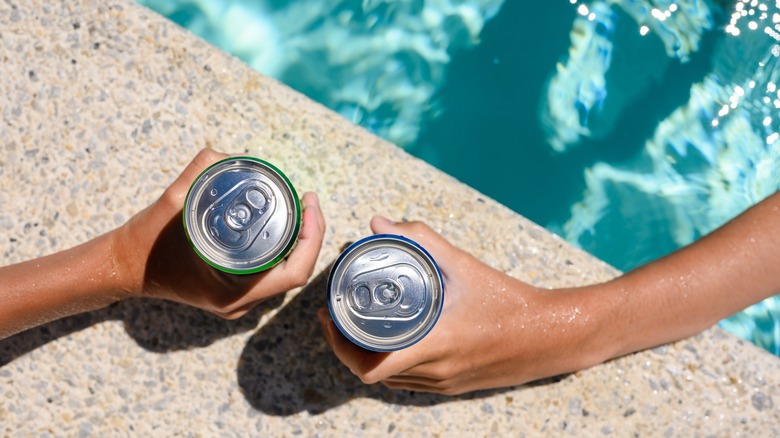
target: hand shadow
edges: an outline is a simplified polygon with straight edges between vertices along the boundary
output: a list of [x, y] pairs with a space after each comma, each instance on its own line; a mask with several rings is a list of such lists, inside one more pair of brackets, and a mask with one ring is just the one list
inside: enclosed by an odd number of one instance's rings
[[446, 396], [411, 391], [391, 390], [380, 384], [365, 385], [355, 376], [336, 357], [325, 340], [316, 313], [319, 308], [326, 306], [326, 285], [330, 268], [326, 268], [313, 280], [270, 321], [253, 335], [243, 350], [238, 367], [238, 384], [249, 403], [258, 410], [270, 415], [284, 416], [306, 411], [312, 414], [318, 414], [360, 397], [368, 397], [388, 403], [403, 405], [429, 406], [452, 401], [486, 397], [510, 389], [480, 391], [461, 396]]
[[51, 342], [103, 322], [118, 320], [123, 322], [127, 334], [141, 347], [149, 351], [160, 353], [207, 346], [220, 339], [255, 329], [262, 315], [283, 303], [283, 295], [264, 302], [254, 308], [240, 319], [234, 320], [226, 320], [208, 312], [170, 301], [151, 299], [134, 299], [121, 302], [99, 310], [77, 314], [41, 325], [0, 340], [0, 369], [14, 360]]
[[[262, 314], [282, 304], [284, 295], [280, 294], [257, 305], [241, 318], [234, 320], [227, 320], [204, 310], [170, 301], [157, 299], [135, 300], [121, 305], [121, 318], [124, 322], [126, 331], [141, 346], [151, 351], [160, 352], [207, 346], [217, 340], [239, 333], [255, 329]], [[195, 296], [205, 291], [214, 295], [211, 299], [217, 299], [230, 303], [244, 295], [265, 273], [245, 275], [228, 274], [211, 267], [194, 252], [185, 233], [180, 213], [173, 217], [160, 233], [151, 250], [145, 272], [144, 284], [175, 290], [181, 296]]]
[[114, 309], [117, 305], [113, 305], [106, 308], [95, 311], [78, 314], [57, 320], [35, 327], [0, 340], [0, 369], [16, 359], [53, 341], [105, 321], [116, 319]]
[[236, 334], [254, 330], [263, 314], [283, 303], [283, 295], [269, 299], [256, 306], [241, 318], [234, 320], [227, 320], [208, 312], [189, 306], [169, 301], [152, 299], [134, 300], [123, 303], [117, 308], [118, 318], [122, 320], [127, 334], [133, 338], [139, 346], [147, 350], [160, 353], [208, 346], [216, 341]]
[[[56, 320], [0, 340], [0, 367], [27, 353], [61, 337], [77, 332], [95, 324], [111, 320], [122, 320], [126, 331], [142, 348], [155, 352], [164, 352], [206, 346], [220, 339], [239, 333], [255, 329], [262, 314], [282, 304], [284, 300], [283, 293], [261, 303], [238, 320], [227, 320], [205, 311], [179, 303], [157, 299], [129, 299], [96, 311], [86, 312]], [[202, 263], [204, 268], [197, 273], [209, 276], [226, 275], [206, 265], [192, 250], [186, 239], [179, 214], [167, 224], [154, 244], [147, 264], [146, 283], [170, 284], [178, 290], [190, 287], [197, 287], [200, 277], [194, 274], [193, 263]], [[236, 276], [223, 279], [227, 292], [233, 291], [237, 296], [256, 279], [251, 276]], [[223, 299], [230, 300], [236, 297], [226, 293]]]

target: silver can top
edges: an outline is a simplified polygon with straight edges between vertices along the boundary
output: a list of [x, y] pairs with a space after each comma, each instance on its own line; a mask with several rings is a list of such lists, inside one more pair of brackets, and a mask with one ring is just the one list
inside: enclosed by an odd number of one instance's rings
[[330, 273], [327, 289], [329, 309], [335, 323], [341, 332], [354, 343], [364, 348], [375, 351], [395, 351], [412, 345], [424, 337], [433, 327], [438, 319], [443, 303], [444, 285], [440, 270], [429, 253], [412, 240], [396, 235], [380, 234], [360, 240], [345, 250], [336, 261]]
[[215, 163], [200, 174], [193, 183], [186, 198], [183, 213], [185, 231], [195, 251], [210, 265], [225, 272], [243, 274], [259, 272], [270, 268], [285, 257], [296, 241], [300, 228], [301, 216], [300, 203], [292, 185], [284, 174], [271, 164], [253, 157], [233, 157]]

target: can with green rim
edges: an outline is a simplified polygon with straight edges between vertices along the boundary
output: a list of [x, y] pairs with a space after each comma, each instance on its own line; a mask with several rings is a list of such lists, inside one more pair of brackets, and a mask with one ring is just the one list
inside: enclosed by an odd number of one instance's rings
[[186, 198], [183, 210], [183, 220], [186, 234], [193, 248], [202, 259], [212, 266], [225, 272], [237, 274], [251, 274], [269, 269], [280, 261], [290, 252], [297, 240], [301, 223], [301, 207], [296, 191], [288, 179], [279, 169], [267, 162], [256, 158], [243, 156], [221, 160], [203, 171], [192, 184]]

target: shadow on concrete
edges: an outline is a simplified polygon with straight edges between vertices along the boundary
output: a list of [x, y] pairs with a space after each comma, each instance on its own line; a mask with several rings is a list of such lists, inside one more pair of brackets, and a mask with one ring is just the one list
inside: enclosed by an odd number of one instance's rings
[[205, 347], [216, 341], [236, 334], [254, 330], [263, 314], [283, 303], [283, 295], [275, 297], [256, 306], [244, 316], [236, 320], [227, 320], [208, 312], [181, 304], [163, 300], [135, 300], [124, 303], [117, 311], [121, 312], [118, 319], [123, 321], [126, 332], [143, 348], [150, 351], [161, 353], [198, 347]]
[[114, 319], [113, 314], [113, 305], [111, 307], [91, 312], [83, 313], [51, 322], [22, 332], [0, 340], [0, 369], [16, 359], [53, 341], [84, 329], [101, 322]]
[[[154, 352], [164, 352], [206, 346], [220, 339], [239, 333], [255, 329], [263, 313], [282, 304], [284, 300], [281, 294], [259, 304], [241, 318], [234, 320], [226, 320], [203, 310], [170, 301], [155, 299], [134, 299], [121, 302], [100, 310], [78, 314], [39, 326], [0, 341], [0, 367], [52, 341], [104, 321], [115, 320], [123, 321], [126, 331], [141, 347]], [[162, 231], [152, 249], [147, 263], [145, 283], [150, 286], [174, 289], [186, 296], [188, 288], [195, 295], [212, 294], [211, 300], [220, 300], [229, 303], [239, 298], [249, 290], [263, 273], [244, 276], [230, 276], [207, 266], [190, 247], [181, 224], [180, 215], [175, 215]]]
[[100, 310], [78, 314], [48, 323], [0, 340], [0, 369], [14, 360], [51, 342], [105, 321], [122, 321], [127, 334], [141, 347], [147, 350], [159, 353], [207, 346], [220, 339], [244, 332], [254, 330], [263, 314], [283, 303], [283, 296], [278, 296], [260, 304], [238, 320], [226, 320], [205, 311], [181, 304], [163, 300], [149, 299], [137, 299], [124, 301]]
[[[270, 309], [280, 306], [284, 301], [284, 295], [278, 295], [256, 306], [244, 316], [236, 320], [226, 320], [203, 310], [170, 301], [149, 298], [127, 300], [96, 311], [86, 312], [56, 320], [0, 340], [0, 367], [52, 341], [105, 321], [122, 321], [128, 334], [143, 348], [157, 353], [206, 346], [220, 339], [255, 329], [262, 315]], [[221, 300], [223, 304], [229, 304], [247, 293], [264, 273], [242, 276], [234, 276], [220, 272], [206, 265], [191, 248], [181, 224], [181, 214], [176, 214], [164, 227], [154, 244], [147, 261], [144, 281], [147, 286], [179, 291], [183, 295], [191, 292], [193, 300]]]
[[338, 360], [326, 342], [316, 315], [317, 309], [326, 306], [326, 286], [329, 269], [325, 269], [249, 340], [242, 353], [237, 371], [239, 387], [250, 404], [256, 409], [268, 415], [284, 416], [306, 411], [311, 414], [318, 414], [358, 398], [370, 398], [391, 404], [409, 406], [429, 406], [462, 400], [482, 398], [512, 389], [482, 391], [456, 397], [389, 389], [380, 384], [366, 386]]
[[[238, 320], [227, 320], [197, 308], [164, 300], [129, 301], [116, 310], [122, 311], [119, 317], [125, 324], [126, 331], [141, 346], [151, 351], [160, 352], [206, 346], [219, 339], [256, 328], [261, 315], [270, 308], [277, 307], [283, 303], [283, 296], [276, 296], [259, 304]], [[207, 265], [192, 249], [183, 227], [180, 213], [173, 217], [162, 230], [151, 250], [146, 265], [144, 282], [146, 287], [173, 290], [180, 296], [188, 296], [196, 302], [205, 302], [223, 306], [233, 304], [247, 294], [267, 272], [248, 275], [234, 275], [221, 272]]]

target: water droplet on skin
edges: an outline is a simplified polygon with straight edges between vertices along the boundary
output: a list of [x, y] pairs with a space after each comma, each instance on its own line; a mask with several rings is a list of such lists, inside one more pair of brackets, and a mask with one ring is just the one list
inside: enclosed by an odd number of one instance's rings
[[216, 196], [218, 192], [216, 189], [212, 189], [210, 192], [211, 196]]

